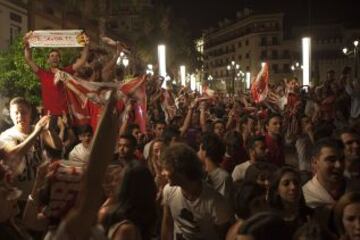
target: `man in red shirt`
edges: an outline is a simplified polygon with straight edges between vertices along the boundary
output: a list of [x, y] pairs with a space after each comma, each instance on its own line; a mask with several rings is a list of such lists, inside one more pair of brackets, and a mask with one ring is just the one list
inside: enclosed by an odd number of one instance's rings
[[281, 166], [285, 164], [284, 148], [282, 136], [282, 119], [281, 115], [277, 114], [271, 114], [267, 119], [265, 124], [266, 130], [265, 139], [265, 143], [268, 150], [268, 156], [269, 162], [278, 166]]
[[42, 69], [33, 61], [32, 56], [32, 52], [29, 46], [29, 42], [28, 41], [31, 35], [31, 31], [30, 33], [26, 34], [24, 38], [24, 51], [25, 61], [30, 67], [33, 72], [37, 75], [40, 80], [41, 85], [42, 99], [43, 108], [46, 113], [49, 112], [51, 115], [60, 116], [65, 112], [68, 112], [67, 105], [67, 98], [65, 92], [64, 86], [62, 82], [55, 83], [54, 80], [55, 73], [60, 70], [73, 74], [77, 70], [85, 63], [88, 56], [89, 48], [89, 41], [90, 40], [86, 39], [86, 44], [82, 51], [81, 56], [75, 63], [69, 66], [63, 67], [65, 68], [60, 68], [61, 57], [59, 50], [53, 49], [49, 52], [47, 62], [49, 66], [49, 69]]

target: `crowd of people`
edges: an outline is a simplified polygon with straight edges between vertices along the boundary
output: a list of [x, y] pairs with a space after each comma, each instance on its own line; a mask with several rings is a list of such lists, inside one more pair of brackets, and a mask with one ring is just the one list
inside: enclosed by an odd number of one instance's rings
[[[140, 69], [136, 76], [143, 76], [130, 90], [121, 92], [101, 83], [125, 84], [124, 71], [115, 64], [124, 46], [105, 37], [108, 52], [90, 48], [90, 40], [86, 39], [87, 44], [73, 65], [62, 67], [60, 50], [52, 49], [47, 57], [48, 69], [42, 69], [33, 59], [28, 43], [31, 32], [24, 36], [24, 56], [26, 62], [39, 79], [42, 92], [42, 106], [33, 106], [22, 96], [15, 97], [8, 103], [8, 115], [3, 112], [0, 139], [0, 239], [8, 240], [29, 239], [61, 240], [76, 239], [144, 240], [148, 239], [175, 240], [262, 240], [266, 239], [289, 240], [360, 240], [360, 81], [351, 77], [351, 69], [347, 66], [339, 76], [333, 70], [316, 86], [300, 86], [297, 78], [287, 79], [274, 84], [275, 79], [270, 79], [265, 100], [258, 102], [248, 93], [240, 91], [233, 95], [206, 90], [202, 93], [169, 84], [167, 89], [161, 88], [163, 78], [146, 74]], [[76, 115], [66, 91], [67, 83], [56, 80], [58, 72], [65, 72], [82, 82], [97, 83], [96, 93], [84, 101], [81, 118]]]

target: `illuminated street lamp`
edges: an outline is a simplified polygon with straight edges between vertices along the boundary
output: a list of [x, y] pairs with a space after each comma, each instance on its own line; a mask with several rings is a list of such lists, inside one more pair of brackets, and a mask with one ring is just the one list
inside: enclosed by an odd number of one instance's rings
[[235, 81], [238, 75], [239, 72], [240, 74], [240, 65], [235, 63], [235, 61], [232, 61], [230, 65], [227, 65], [227, 69], [230, 73], [231, 71], [232, 76], [231, 83], [231, 92], [234, 96], [235, 94]]
[[311, 38], [307, 37], [303, 37], [305, 38], [302, 38], [302, 48], [303, 66], [303, 85], [310, 85], [311, 73]]
[[152, 64], [148, 64], [147, 66], [146, 73], [147, 75], [151, 75], [151, 77], [154, 73], [153, 69], [153, 65]]
[[291, 69], [294, 73], [294, 77], [299, 78], [299, 74], [302, 70], [303, 69], [303, 65], [299, 65], [301, 64], [298, 62], [295, 63], [291, 65]]
[[181, 67], [180, 65], [180, 73], [181, 85], [184, 86], [186, 85], [186, 68], [183, 64]]
[[250, 72], [246, 72], [246, 89], [250, 89], [251, 81], [251, 73]]
[[354, 76], [356, 80], [358, 77], [358, 73], [359, 55], [359, 42], [360, 41], [356, 40], [353, 43], [353, 49], [343, 48], [342, 51], [345, 55], [351, 57], [353, 56], [354, 58], [355, 71]]
[[208, 78], [209, 81], [212, 81], [213, 79], [212, 75], [209, 75]]
[[165, 45], [158, 45], [158, 52], [159, 70], [159, 75], [165, 79], [161, 87], [165, 89], [166, 89], [166, 78], [167, 74], [166, 73], [166, 49]]
[[129, 64], [129, 60], [127, 56], [122, 52], [121, 52], [119, 57], [117, 59], [116, 64], [119, 65], [124, 65], [122, 66], [127, 67]]

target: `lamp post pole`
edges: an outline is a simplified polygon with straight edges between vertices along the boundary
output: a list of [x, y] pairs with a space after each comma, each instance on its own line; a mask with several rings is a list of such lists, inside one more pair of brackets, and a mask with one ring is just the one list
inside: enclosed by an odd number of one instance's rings
[[240, 67], [240, 65], [235, 63], [235, 61], [232, 61], [231, 64], [230, 63], [227, 67], [227, 69], [230, 73], [231, 70], [232, 77], [231, 82], [232, 80], [231, 85], [231, 94], [234, 95], [235, 95], [235, 80], [237, 75], [237, 71], [239, 71]]

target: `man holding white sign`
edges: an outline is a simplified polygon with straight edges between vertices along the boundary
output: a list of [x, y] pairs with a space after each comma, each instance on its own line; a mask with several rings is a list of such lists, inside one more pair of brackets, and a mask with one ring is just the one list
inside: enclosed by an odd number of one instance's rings
[[[85, 63], [88, 56], [89, 48], [89, 38], [82, 32], [76, 35], [74, 39], [81, 39], [84, 44], [84, 47], [81, 53], [81, 57], [74, 63], [72, 65], [61, 68], [60, 67], [61, 58], [59, 50], [55, 49], [51, 49], [48, 55], [47, 63], [49, 64], [49, 69], [42, 69], [33, 61], [31, 47], [38, 47], [42, 46], [51, 47], [79, 47], [79, 45], [70, 45], [75, 31], [62, 33], [62, 31], [54, 31], [50, 30], [49, 32], [43, 31], [28, 32], [24, 37], [24, 52], [25, 60], [32, 70], [39, 78], [41, 83], [42, 100], [43, 106], [45, 112], [50, 112], [51, 115], [57, 116], [61, 116], [64, 112], [68, 112], [67, 106], [68, 104], [64, 87], [62, 82], [55, 82], [54, 79], [55, 73], [60, 70], [73, 74], [77, 70]], [[47, 39], [50, 41], [41, 43], [39, 40], [43, 41]], [[63, 44], [69, 38], [69, 44]], [[60, 38], [61, 41], [55, 41]], [[43, 35], [46, 35], [45, 39]]]

